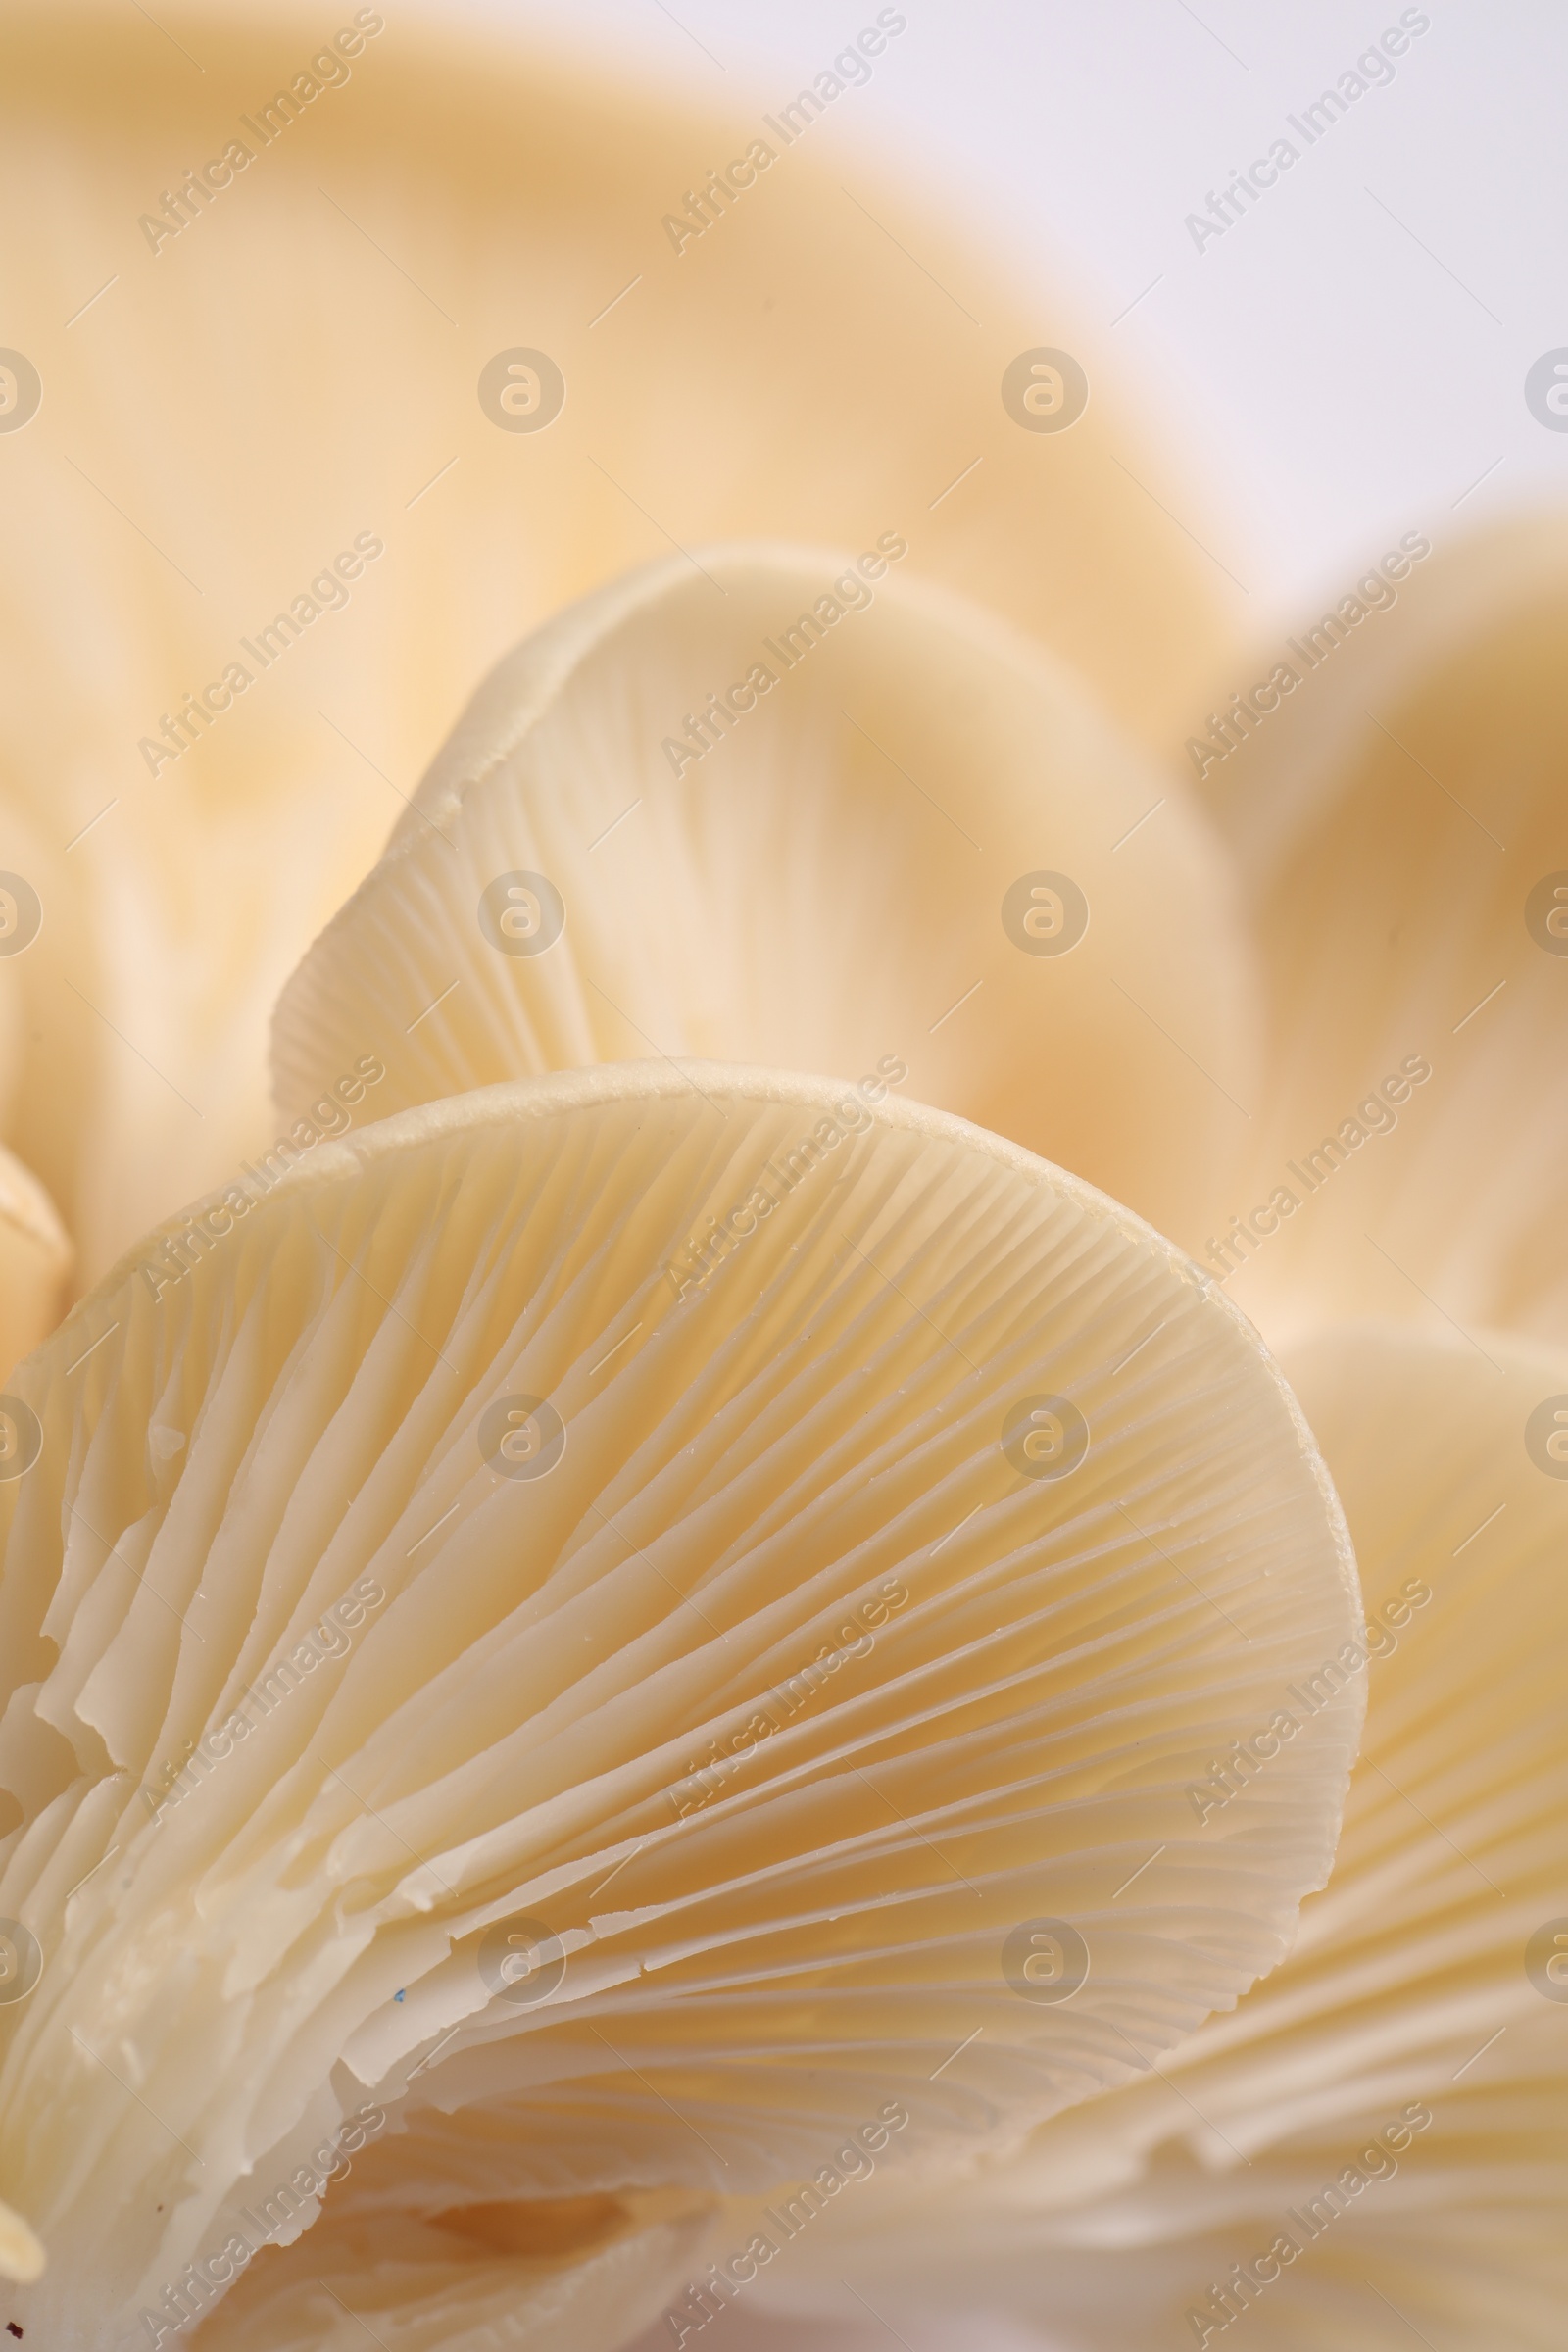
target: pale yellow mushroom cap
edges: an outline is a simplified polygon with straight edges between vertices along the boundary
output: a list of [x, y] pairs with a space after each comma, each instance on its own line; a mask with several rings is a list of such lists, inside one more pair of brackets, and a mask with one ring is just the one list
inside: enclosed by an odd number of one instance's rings
[[1058, 666], [984, 612], [903, 576], [902, 538], [885, 553], [749, 546], [679, 555], [590, 596], [514, 651], [478, 688], [368, 878], [330, 923], [283, 993], [273, 1023], [282, 1138], [341, 1118], [332, 1091], [368, 1049], [384, 1062], [383, 1110], [551, 1068], [694, 1055], [843, 1074], [899, 1064], [913, 1096], [1004, 1134], [1106, 1190], [1187, 1245], [1200, 1242], [1204, 1201], [1234, 1175], [1256, 1081], [1249, 959], [1223, 858], [1192, 801], [1108, 727]]
[[[684, 2214], [779, 2185], [877, 2120], [935, 2174], [1136, 2072], [1278, 1961], [1331, 1859], [1362, 1698], [1352, 1679], [1217, 1829], [1197, 1819], [1188, 1786], [1361, 1622], [1344, 1522], [1302, 1420], [1251, 1329], [1171, 1247], [1108, 1200], [1000, 1140], [864, 1086], [725, 1068], [636, 1064], [530, 1081], [421, 1107], [319, 1152], [269, 1193], [216, 1200], [149, 1238], [17, 1375], [40, 1432], [35, 1464], [5, 1490], [3, 1773], [19, 1811], [0, 1897], [43, 1956], [27, 1997], [0, 2006], [0, 2185], [25, 2202], [57, 2257], [22, 2313], [65, 2352], [101, 2346], [362, 2118], [352, 2171], [325, 2205], [353, 2248], [377, 2214], [432, 2224], [478, 2299], [524, 2288], [568, 2198], [607, 2197], [679, 2260]], [[260, 2257], [238, 2296], [309, 2297], [318, 2248]]]
[[[22, 1102], [1, 1134], [49, 1187], [93, 1281], [139, 1233], [267, 1142], [266, 1020], [285, 974], [363, 873], [477, 676], [566, 601], [674, 546], [763, 534], [860, 546], [902, 529], [920, 572], [984, 598], [1080, 670], [1136, 739], [1164, 744], [1186, 707], [1188, 675], [1219, 659], [1242, 598], [1172, 515], [1192, 497], [1119, 412], [1103, 324], [993, 258], [994, 240], [846, 156], [917, 29], [889, 44], [876, 79], [787, 149], [760, 120], [768, 99], [715, 74], [694, 99], [684, 34], [668, 28], [677, 69], [660, 88], [606, 54], [573, 61], [437, 11], [131, 7], [11, 6], [0, 24], [0, 151], [21, 232], [8, 251], [9, 327], [42, 383], [37, 414], [4, 439], [8, 563], [0, 584], [1, 802], [34, 814], [59, 867], [36, 956]], [[1068, 432], [1025, 430], [1003, 404], [1003, 375], [1021, 353], [1076, 340], [1092, 397]], [[543, 429], [516, 431], [480, 379], [521, 349], [559, 368], [565, 400]], [[673, 239], [664, 219], [759, 139], [774, 158], [701, 238]]]
[[1568, 1222], [1561, 1210], [1568, 1139], [1568, 799], [1563, 768], [1568, 737], [1568, 516], [1557, 515], [1422, 557], [1397, 583], [1372, 573], [1354, 622], [1330, 612], [1295, 639], [1299, 683], [1205, 779], [1239, 861], [1263, 961], [1267, 1005], [1266, 1089], [1248, 1132], [1250, 1159], [1230, 1197], [1214, 1197], [1213, 1237], [1231, 1240], [1232, 1293], [1277, 1346], [1338, 1316], [1377, 1314], [1523, 1330], [1568, 1345]]
[[[1045, 2126], [1017, 2160], [982, 2168], [965, 2187], [913, 2201], [894, 2183], [868, 2183], [844, 2215], [822, 2220], [764, 2298], [830, 2308], [845, 2261], [874, 2300], [910, 2293], [1014, 2309], [1079, 2346], [1244, 2342], [1261, 2352], [1392, 2352], [1422, 2338], [1438, 2352], [1552, 2352], [1568, 2291], [1561, 2221], [1568, 2180], [1568, 1886], [1562, 1864], [1568, 1740], [1562, 1693], [1568, 1659], [1568, 1355], [1487, 1333], [1479, 1346], [1373, 1324], [1329, 1330], [1286, 1360], [1344, 1500], [1361, 1563], [1368, 1629], [1353, 1679], [1370, 1685], [1365, 1738], [1329, 1887], [1304, 1903], [1296, 1949], [1272, 1975], [1131, 2083]], [[1298, 1678], [1287, 1708], [1303, 1724], [1331, 1677]], [[1231, 1777], [1260, 1788], [1278, 1761], [1255, 1751]], [[1222, 1781], [1209, 1784], [1209, 1835], [1232, 1813]]]

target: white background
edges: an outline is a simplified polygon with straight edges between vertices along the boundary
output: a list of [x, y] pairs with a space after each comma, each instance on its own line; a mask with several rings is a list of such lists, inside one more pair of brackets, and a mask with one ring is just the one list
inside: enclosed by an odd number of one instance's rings
[[[1292, 9], [1272, 0], [905, 0], [908, 27], [834, 120], [834, 135], [874, 166], [953, 209], [1024, 282], [1064, 300], [1102, 380], [1114, 373], [1128, 410], [1165, 443], [1227, 562], [1250, 590], [1250, 619], [1264, 628], [1365, 561], [1390, 531], [1420, 527], [1447, 542], [1466, 524], [1568, 499], [1568, 435], [1542, 427], [1524, 406], [1525, 370], [1544, 351], [1568, 344], [1567, 11], [1547, 0], [1422, 8], [1431, 27], [1235, 227], [1197, 251], [1184, 218], [1267, 147], [1315, 99], [1401, 15], [1381, 0]], [[642, 78], [654, 103], [662, 86], [752, 114], [786, 101], [876, 14], [875, 0], [793, 0], [787, 9], [728, 0], [469, 0], [465, 15]], [[456, 24], [451, 8], [425, 9], [432, 23]]]

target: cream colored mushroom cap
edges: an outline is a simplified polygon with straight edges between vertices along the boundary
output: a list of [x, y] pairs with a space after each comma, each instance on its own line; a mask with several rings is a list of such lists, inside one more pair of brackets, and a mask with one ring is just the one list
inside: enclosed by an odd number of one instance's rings
[[1212, 1197], [1231, 1184], [1254, 1091], [1251, 973], [1223, 858], [1193, 800], [1116, 734], [1057, 664], [984, 611], [902, 573], [886, 553], [752, 545], [694, 550], [610, 584], [520, 644], [480, 686], [395, 829], [384, 857], [315, 945], [281, 995], [272, 1030], [282, 1126], [332, 1116], [333, 1088], [368, 1044], [386, 1064], [385, 1109], [552, 1068], [687, 1055], [855, 1076], [889, 1054], [907, 1063], [913, 1095], [1004, 1134], [1100, 1185], [1190, 1248], [1201, 1245]]
[[[38, 1457], [2, 1490], [5, 1782], [21, 1818], [5, 1848], [0, 1904], [37, 1941], [42, 1972], [24, 1999], [0, 2005], [0, 2176], [52, 2255], [18, 2313], [64, 2352], [133, 2341], [137, 2314], [236, 2235], [249, 2244], [275, 2189], [324, 2171], [350, 2116], [365, 2143], [326, 2211], [324, 2248], [267, 2249], [235, 2294], [291, 2296], [311, 2328], [338, 2324], [312, 2283], [340, 2230], [379, 2216], [442, 2250], [440, 2329], [419, 2341], [460, 2342], [450, 2297], [525, 2293], [535, 2213], [564, 2199], [605, 2197], [613, 2231], [767, 2192], [897, 2112], [911, 2162], [939, 2174], [1126, 2079], [1241, 1992], [1289, 1948], [1298, 1904], [1327, 1876], [1361, 1706], [1352, 1682], [1214, 1831], [1196, 1817], [1189, 1785], [1260, 1722], [1292, 1680], [1355, 1637], [1360, 1603], [1343, 1520], [1308, 1432], [1272, 1361], [1215, 1288], [1116, 1203], [1015, 1147], [879, 1089], [695, 1064], [607, 1066], [428, 1104], [324, 1145], [240, 1213], [245, 1187], [172, 1222], [121, 1265], [16, 1376], [37, 1420]], [[318, 2199], [295, 2187], [276, 2231], [290, 2239], [316, 2220]]]
[[[1422, 2338], [1438, 2352], [1553, 2352], [1568, 2287], [1561, 2211], [1568, 2192], [1568, 1723], [1561, 1700], [1568, 1655], [1568, 1354], [1486, 1333], [1472, 1341], [1373, 1324], [1329, 1330], [1285, 1359], [1344, 1499], [1365, 1579], [1367, 1631], [1355, 1679], [1371, 1684], [1365, 1735], [1330, 1886], [1305, 1903], [1295, 1950], [1229, 2014], [1213, 2018], [1140, 2079], [1047, 2124], [1013, 2160], [980, 2169], [967, 2183], [909, 2196], [891, 2179], [860, 2189], [855, 2211], [823, 2219], [760, 2297], [819, 2313], [841, 2307], [844, 2265], [896, 2322], [900, 2294], [963, 2310], [982, 2300], [1107, 2352], [1135, 2343], [1245, 2341], [1258, 2352], [1392, 2352]], [[1326, 1658], [1287, 1703], [1305, 1722], [1336, 1678]], [[1267, 1778], [1275, 1760], [1255, 1753], [1233, 1763], [1232, 1780]], [[1222, 1780], [1206, 1790], [1210, 1833], [1232, 1809]]]
[[1232, 1215], [1253, 1229], [1234, 1245], [1233, 1293], [1277, 1348], [1338, 1319], [1428, 1315], [1430, 1301], [1461, 1328], [1516, 1329], [1568, 1346], [1568, 1221], [1562, 1214], [1562, 1172], [1568, 1142], [1568, 803], [1563, 770], [1568, 732], [1568, 514], [1494, 529], [1470, 544], [1430, 554], [1396, 589], [1397, 603], [1340, 628], [1288, 698], [1206, 780], [1238, 858], [1262, 957], [1269, 1081], [1247, 1132], [1248, 1161], [1212, 1231]]

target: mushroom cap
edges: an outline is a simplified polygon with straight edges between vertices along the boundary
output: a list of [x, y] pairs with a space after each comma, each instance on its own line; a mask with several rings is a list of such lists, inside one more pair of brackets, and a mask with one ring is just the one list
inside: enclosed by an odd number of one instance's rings
[[[1553, 1080], [1568, 1051], [1568, 801], [1562, 775], [1568, 733], [1568, 517], [1558, 514], [1422, 560], [1396, 589], [1397, 604], [1338, 624], [1342, 634], [1292, 693], [1206, 780], [1223, 827], [1237, 850], [1260, 946], [1268, 1010], [1268, 1089], [1247, 1137], [1249, 1160], [1225, 1213], [1264, 1208], [1265, 1239], [1239, 1246], [1233, 1292], [1277, 1347], [1340, 1317], [1424, 1315], [1429, 1299], [1462, 1328], [1515, 1328], [1568, 1346], [1568, 1224], [1561, 1214], [1561, 1171], [1568, 1145], [1568, 1090]], [[1287, 1212], [1268, 1231], [1270, 1200]]]
[[[638, 1063], [514, 1084], [417, 1108], [317, 1152], [265, 1194], [236, 1187], [148, 1238], [16, 1375], [40, 1428], [37, 1460], [5, 1490], [0, 1779], [18, 1799], [0, 1899], [43, 1956], [27, 1998], [0, 2007], [0, 2178], [52, 2253], [24, 2309], [64, 2352], [101, 2347], [282, 2187], [327, 2171], [351, 2116], [362, 2140], [328, 2217], [437, 2222], [482, 2297], [556, 2226], [532, 2210], [567, 2198], [764, 2194], [897, 2108], [918, 2164], [944, 2170], [1145, 2065], [1282, 1956], [1303, 1892], [1327, 1876], [1362, 1702], [1351, 1683], [1205, 1835], [1187, 1785], [1360, 1622], [1355, 1575], [1340, 1511], [1293, 1397], [1249, 1324], [1157, 1234], [1073, 1178], [950, 1117], [823, 1079]], [[316, 2277], [309, 2247], [265, 2253], [236, 2298]], [[690, 1252], [721, 1217], [732, 1235], [703, 1279]], [[297, 2185], [285, 2238], [315, 2220], [318, 2197]]]
[[[1561, 1563], [1568, 1535], [1568, 1448], [1549, 1440], [1568, 1429], [1568, 1354], [1486, 1334], [1482, 1346], [1371, 1323], [1325, 1332], [1285, 1359], [1347, 1509], [1366, 1587], [1368, 1714], [1331, 1884], [1304, 1903], [1296, 1949], [1226, 2016], [1213, 2018], [1139, 2081], [1054, 2120], [1015, 2158], [918, 2203], [872, 2182], [854, 2216], [824, 2224], [790, 2268], [793, 2291], [821, 2310], [855, 2230], [855, 2274], [872, 2297], [909, 2292], [1031, 2313], [1090, 2350], [1199, 2336], [1191, 2312], [1221, 2330], [1213, 2284], [1247, 2308], [1247, 2338], [1263, 2352], [1311, 2352], [1329, 2339], [1358, 2352], [1396, 2352], [1415, 2334], [1442, 2352], [1550, 2352], [1568, 2292], [1561, 2216], [1568, 2179], [1568, 1905], [1561, 1826], [1568, 1807], [1568, 1732], [1562, 1702], [1568, 1621]], [[1296, 2248], [1260, 2285], [1237, 2291], [1233, 2267], [1254, 2265], [1282, 2231]]]
[[[226, 1174], [267, 1134], [266, 1025], [278, 986], [361, 874], [476, 674], [566, 600], [679, 542], [782, 532], [817, 539], [906, 530], [921, 569], [985, 595], [1083, 671], [1142, 741], [1163, 743], [1185, 710], [1191, 668], [1219, 659], [1245, 599], [1170, 517], [1188, 503], [1097, 368], [1088, 409], [1067, 433], [1020, 430], [1000, 386], [1013, 354], [1081, 332], [1033, 269], [1013, 271], [945, 205], [846, 166], [829, 127], [791, 147], [692, 95], [689, 44], [672, 24], [656, 105], [646, 71], [599, 51], [571, 56], [549, 31], [405, 12], [314, 85], [324, 33], [316, 12], [208, 8], [177, 33], [188, 63], [147, 10], [20, 0], [0, 14], [0, 141], [15, 204], [54, 187], [10, 256], [13, 331], [42, 378], [42, 407], [7, 448], [9, 571], [0, 580], [0, 802], [31, 810], [50, 846], [75, 839], [49, 908], [20, 1122], [2, 1134], [50, 1187], [94, 1282], [143, 1229]], [[482, 372], [518, 348], [543, 349], [564, 377], [565, 403], [545, 430], [513, 432], [480, 400]], [[776, 156], [723, 219], [679, 250], [664, 220], [755, 135]], [[316, 92], [280, 131], [259, 113], [293, 83]], [[172, 761], [158, 739], [197, 697]]]
[[383, 858], [329, 924], [282, 994], [273, 1023], [275, 1087], [284, 1122], [310, 1118], [368, 1043], [386, 1066], [383, 1111], [552, 1067], [686, 1055], [844, 1074], [902, 1060], [913, 1093], [1073, 1169], [1185, 1243], [1200, 1241], [1213, 1193], [1231, 1181], [1252, 1089], [1250, 971], [1225, 868], [1203, 818], [1167, 778], [1115, 736], [1057, 666], [985, 612], [899, 573], [897, 560], [759, 544], [673, 557], [585, 598], [513, 652], [482, 684], [399, 822]]

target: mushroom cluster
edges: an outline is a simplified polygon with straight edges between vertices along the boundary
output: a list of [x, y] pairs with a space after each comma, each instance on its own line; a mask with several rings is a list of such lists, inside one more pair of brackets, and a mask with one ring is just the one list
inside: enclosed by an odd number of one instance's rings
[[[149, 17], [15, 8], [0, 28], [0, 150], [33, 191], [8, 281], [30, 335], [94, 284], [109, 220], [136, 253], [41, 353], [45, 407], [8, 453], [0, 762], [0, 2340], [35, 2352], [640, 2352], [879, 2330], [929, 2346], [988, 2314], [1042, 2352], [1235, 2343], [1258, 2352], [1555, 2352], [1568, 2296], [1568, 1227], [1562, 1212], [1568, 969], [1568, 542], [1551, 522], [1420, 551], [1241, 676], [1215, 595], [1102, 388], [1070, 437], [1017, 429], [990, 355], [1040, 343], [1040, 308], [936, 216], [868, 209], [806, 146], [692, 245], [658, 219], [727, 127], [448, 31], [434, 44], [363, 9], [319, 82], [213, 206], [135, 225], [195, 122]], [[571, 384], [548, 442], [498, 426], [483, 387], [518, 338], [517, 283]], [[253, 119], [284, 35], [238, 15], [202, 24], [202, 120]], [[239, 699], [195, 701], [231, 655], [191, 547], [221, 555], [236, 632], [308, 609]], [[952, 335], [947, 277], [986, 315], [984, 341]], [[470, 680], [518, 636], [405, 800]]]
[[[225, 2352], [531, 2345], [615, 2352], [656, 2321], [679, 2346], [746, 2293], [760, 2310], [842, 2309], [847, 2266], [869, 2292], [1002, 2306], [1083, 2347], [1250, 2325], [1260, 2342], [1386, 2344], [1392, 2310], [1446, 2345], [1543, 2345], [1563, 2280], [1551, 2224], [1562, 2127], [1561, 1853], [1565, 1358], [1535, 1340], [1338, 1321], [1335, 1289], [1280, 1240], [1284, 1374], [1220, 1277], [1173, 1244], [1223, 1182], [1251, 1180], [1220, 1087], [1167, 1042], [1211, 1035], [1239, 1085], [1306, 1100], [1284, 1054], [1348, 792], [1302, 776], [1271, 868], [1279, 1010], [1254, 1040], [1246, 902], [1210, 818], [1169, 788], [1157, 867], [1110, 852], [1156, 779], [1049, 662], [956, 601], [839, 554], [752, 546], [663, 563], [572, 607], [484, 682], [372, 870], [283, 990], [273, 1028], [279, 1144], [136, 1245], [10, 1378], [0, 1771], [15, 1816], [0, 1864], [0, 2252], [18, 2330], [58, 2352], [196, 2340]], [[1497, 1013], [1503, 1054], [1525, 1055], [1561, 966], [1545, 956]], [[1468, 1252], [1491, 1320], [1511, 1319], [1514, 1252], [1496, 1229]], [[844, 592], [793, 675], [760, 652], [838, 579]], [[1513, 1244], [1543, 1190], [1544, 1112], [1519, 1126]], [[1397, 1010], [1351, 991], [1374, 1041], [1325, 1040], [1348, 1066], [1394, 1050]], [[1549, 781], [1512, 769], [1508, 824], [1537, 857]], [[1467, 1190], [1388, 1135], [1386, 1182]], [[1373, 844], [1355, 886], [1398, 907], [1409, 873]], [[1411, 970], [1446, 1014], [1448, 977], [1419, 939]], [[1433, 1091], [1495, 1085], [1432, 1054]], [[1434, 867], [1466, 847], [1427, 812]]]

